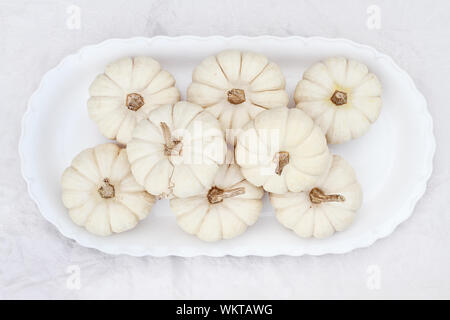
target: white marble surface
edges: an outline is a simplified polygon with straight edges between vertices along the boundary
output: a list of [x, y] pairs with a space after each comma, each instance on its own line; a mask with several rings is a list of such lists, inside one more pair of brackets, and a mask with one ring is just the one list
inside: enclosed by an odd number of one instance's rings
[[[434, 1], [432, 5], [426, 1], [343, 1], [143, 1], [38, 1], [0, 0], [0, 111], [0, 144], [3, 149], [0, 153], [0, 298], [47, 298], [54, 299], [75, 298], [378, 298], [450, 298], [450, 145], [446, 140], [450, 134], [448, 122], [450, 118], [450, 20], [448, 15], [450, 4], [447, 0]], [[408, 71], [427, 99], [434, 122], [437, 145], [433, 172], [426, 194], [419, 202], [412, 217], [387, 238], [378, 241], [370, 247], [342, 255], [261, 258], [257, 257], [195, 258], [136, 258], [125, 256], [109, 256], [93, 250], [84, 248], [65, 238], [41, 216], [28, 194], [21, 175], [17, 149], [22, 116], [28, 99], [47, 70], [53, 67], [65, 56], [88, 44], [93, 44], [109, 38], [163, 35], [175, 36], [184, 34], [205, 35], [289, 35], [343, 37], [372, 46], [392, 56], [401, 67]], [[380, 29], [369, 29], [366, 24], [374, 4], [380, 11]], [[80, 26], [71, 18], [80, 8]], [[81, 286], [71, 280], [79, 273]]]

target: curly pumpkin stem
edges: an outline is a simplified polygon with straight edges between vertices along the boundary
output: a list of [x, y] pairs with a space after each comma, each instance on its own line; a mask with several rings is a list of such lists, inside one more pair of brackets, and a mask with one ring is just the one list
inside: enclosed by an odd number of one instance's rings
[[289, 153], [285, 151], [280, 151], [275, 154], [274, 160], [277, 164], [277, 166], [275, 170], [275, 172], [277, 175], [281, 175], [284, 167], [289, 163]]
[[145, 103], [143, 97], [139, 94], [135, 93], [131, 93], [127, 95], [126, 101], [126, 105], [129, 110], [136, 111], [142, 107]]
[[347, 102], [347, 93], [346, 93], [342, 91], [336, 90], [330, 99], [336, 106], [340, 106], [346, 104]]
[[245, 93], [244, 90], [240, 89], [232, 89], [227, 92], [228, 101], [232, 104], [240, 104], [246, 101]]
[[108, 178], [106, 178], [103, 180], [104, 184], [98, 190], [99, 193], [102, 198], [106, 199], [113, 198], [115, 195], [115, 189], [114, 187], [110, 182]]
[[244, 187], [240, 187], [232, 189], [221, 189], [215, 186], [213, 186], [209, 191], [207, 195], [207, 198], [210, 204], [216, 204], [222, 202], [225, 198], [229, 198], [240, 195], [245, 193], [245, 189]]
[[321, 189], [317, 188], [313, 188], [309, 193], [310, 201], [315, 204], [319, 204], [323, 202], [343, 202], [345, 201], [345, 197], [341, 195], [335, 194], [328, 195], [324, 193]]
[[160, 125], [163, 133], [164, 141], [165, 139], [164, 153], [166, 156], [170, 156], [174, 154], [176, 154], [181, 155], [182, 149], [182, 147], [181, 140], [174, 139], [171, 134], [170, 130], [168, 126], [165, 122], [160, 122]]

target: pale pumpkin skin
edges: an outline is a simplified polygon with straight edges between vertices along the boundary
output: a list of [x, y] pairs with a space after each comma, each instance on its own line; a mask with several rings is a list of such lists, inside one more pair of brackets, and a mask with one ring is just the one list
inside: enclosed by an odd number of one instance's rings
[[[170, 208], [176, 214], [178, 225], [186, 232], [195, 236], [204, 241], [216, 241], [224, 239], [231, 239], [245, 232], [249, 226], [253, 225], [257, 220], [262, 209], [262, 199], [264, 192], [261, 187], [256, 187], [249, 183], [242, 175], [237, 165], [232, 164], [230, 165], [222, 165], [216, 175], [212, 187], [195, 196], [184, 198], [175, 198], [170, 200]], [[223, 190], [225, 193], [225, 198], [220, 194]], [[218, 190], [218, 193], [213, 193]]]
[[264, 110], [288, 105], [289, 98], [285, 90], [285, 79], [279, 67], [261, 54], [250, 52], [242, 52], [233, 50], [219, 52], [216, 56], [211, 56], [203, 60], [195, 69], [192, 76], [192, 82], [187, 91], [187, 100], [198, 104], [202, 106], [219, 120], [223, 129], [240, 129], [251, 119]]
[[[275, 210], [278, 221], [284, 226], [292, 230], [299, 236], [305, 238], [313, 237], [318, 238], [326, 238], [331, 236], [337, 231], [343, 231], [351, 225], [355, 218], [357, 212], [360, 208], [362, 204], [362, 192], [361, 187], [356, 178], [353, 168], [340, 156], [334, 155], [329, 171], [323, 177], [313, 188], [298, 193], [274, 194], [270, 194], [270, 200]], [[317, 193], [324, 193], [318, 197], [325, 196], [324, 199], [317, 198]]]
[[73, 159], [71, 166], [64, 171], [61, 182], [62, 190], [62, 201], [69, 210], [69, 214], [74, 223], [85, 228], [90, 232], [97, 235], [105, 236], [126, 231], [135, 227], [139, 221], [147, 217], [155, 201], [154, 197], [146, 192], [143, 187], [138, 184], [131, 173], [126, 151], [115, 144], [108, 143], [84, 150]]
[[329, 144], [339, 144], [359, 137], [366, 133], [372, 123], [376, 121], [380, 113], [382, 105], [382, 87], [377, 77], [368, 70], [367, 66], [359, 62], [341, 57], [334, 57], [315, 64], [305, 71], [303, 78], [298, 84], [295, 90], [294, 98], [298, 108], [306, 112], [323, 129]]
[[[288, 192], [300, 192], [314, 185], [326, 170], [330, 159], [330, 155], [324, 134], [304, 112], [298, 109], [281, 107], [265, 111], [261, 113], [244, 127], [242, 132], [238, 137], [235, 151], [237, 164], [241, 165], [241, 170], [245, 178], [254, 185], [263, 187], [266, 191], [281, 194]], [[282, 155], [287, 161], [282, 161]]]
[[[127, 150], [132, 172], [138, 182], [150, 193], [162, 198], [175, 196], [180, 197], [188, 197], [199, 193], [206, 188], [210, 187], [219, 168], [224, 161], [226, 152], [226, 145], [223, 133], [217, 120], [213, 115], [204, 111], [202, 107], [188, 102], [179, 102], [174, 105], [164, 105], [150, 112], [147, 119], [142, 120], [135, 129], [131, 140], [127, 145]], [[162, 126], [163, 122], [167, 127], [167, 132], [165, 137]]]
[[178, 90], [175, 86], [175, 80], [171, 74], [161, 68], [160, 64], [155, 60], [149, 57], [142, 56], [133, 58], [129, 57], [120, 59], [108, 65], [103, 74], [98, 75], [89, 88], [90, 97], [88, 101], [88, 109], [89, 115], [97, 124], [100, 131], [106, 138], [115, 140], [122, 144], [127, 144], [137, 123], [146, 117], [150, 111], [163, 104], [172, 104], [179, 101], [180, 95]]

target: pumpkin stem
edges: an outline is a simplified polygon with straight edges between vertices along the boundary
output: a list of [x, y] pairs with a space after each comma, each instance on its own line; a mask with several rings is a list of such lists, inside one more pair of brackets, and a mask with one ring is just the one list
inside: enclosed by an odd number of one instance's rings
[[245, 189], [244, 187], [240, 187], [232, 189], [221, 189], [215, 186], [213, 186], [209, 191], [207, 195], [207, 198], [210, 204], [214, 204], [222, 202], [225, 198], [229, 198], [240, 195], [245, 193]]
[[176, 154], [181, 155], [182, 147], [181, 141], [173, 138], [171, 134], [170, 130], [168, 126], [165, 122], [160, 122], [160, 124], [165, 142], [164, 153], [167, 156], [171, 156], [172, 154]]
[[126, 105], [129, 110], [136, 111], [140, 108], [145, 104], [143, 97], [139, 94], [135, 93], [131, 93], [127, 95], [126, 101]]
[[326, 195], [321, 189], [317, 188], [313, 188], [310, 192], [309, 195], [311, 202], [315, 204], [319, 204], [323, 202], [343, 202], [345, 201], [345, 197], [341, 195], [336, 194]]
[[289, 163], [289, 153], [285, 151], [280, 151], [275, 154], [274, 161], [277, 162], [277, 168], [276, 166], [275, 172], [277, 175], [281, 175], [282, 172], [284, 167]]
[[232, 89], [227, 92], [228, 101], [232, 104], [236, 104], [234, 105], [240, 104], [246, 101], [245, 93], [244, 90], [240, 89]]
[[340, 106], [346, 104], [347, 102], [347, 93], [340, 91], [336, 90], [330, 99], [336, 106]]
[[98, 190], [99, 193], [102, 198], [106, 199], [113, 198], [115, 195], [115, 190], [114, 186], [110, 184], [110, 182], [108, 178], [106, 178], [103, 180], [104, 184]]

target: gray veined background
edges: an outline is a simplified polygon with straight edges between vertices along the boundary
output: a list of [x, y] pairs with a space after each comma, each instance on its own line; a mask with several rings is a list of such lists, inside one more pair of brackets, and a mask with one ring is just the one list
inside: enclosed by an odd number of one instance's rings
[[[0, 298], [351, 298], [450, 298], [450, 145], [448, 141], [450, 130], [450, 1], [343, 1], [244, 1], [151, 1], [147, 0], [95, 1], [34, 1], [0, 0], [0, 287]], [[21, 119], [28, 99], [46, 71], [53, 67], [65, 56], [85, 45], [94, 44], [109, 38], [163, 35], [255, 35], [344, 37], [371, 46], [389, 55], [408, 72], [427, 99], [434, 122], [437, 145], [433, 172], [426, 194], [419, 202], [412, 217], [387, 238], [377, 241], [373, 246], [342, 255], [261, 258], [257, 257], [195, 258], [135, 258], [124, 256], [110, 256], [82, 247], [60, 235], [58, 231], [42, 217], [27, 194], [25, 183], [21, 177], [17, 148], [20, 132]], [[380, 8], [380, 29], [373, 19], [374, 9]], [[78, 266], [81, 273], [80, 287], [71, 277], [77, 274]], [[80, 8], [80, 25], [73, 19]]]

